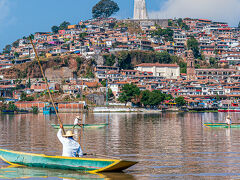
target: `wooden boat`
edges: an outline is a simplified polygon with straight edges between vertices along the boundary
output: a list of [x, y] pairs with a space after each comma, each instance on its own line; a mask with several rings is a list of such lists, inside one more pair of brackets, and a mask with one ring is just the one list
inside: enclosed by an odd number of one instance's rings
[[56, 169], [71, 170], [88, 172], [92, 173], [103, 172], [112, 172], [121, 171], [130, 167], [137, 163], [137, 162], [132, 161], [128, 161], [117, 159], [111, 159], [89, 158], [78, 158], [72, 157], [54, 156], [50, 156], [42, 154], [37, 154], [21, 152], [14, 151], [2, 149], [0, 149], [0, 158], [4, 161], [12, 165], [20, 165], [32, 167], [48, 168], [52, 169]]
[[205, 126], [210, 127], [215, 127], [226, 128], [230, 128], [228, 127], [233, 128], [240, 128], [240, 123], [233, 123], [230, 125], [229, 125], [226, 123], [204, 123]]
[[[83, 128], [102, 128], [108, 125], [107, 123], [103, 124], [83, 124]], [[77, 126], [74, 127], [74, 125], [70, 124], [63, 124], [64, 129], [72, 129], [73, 127], [79, 129], [81, 128], [81, 127], [77, 125]], [[52, 127], [56, 129], [58, 129], [61, 127], [59, 125], [51, 124]]]

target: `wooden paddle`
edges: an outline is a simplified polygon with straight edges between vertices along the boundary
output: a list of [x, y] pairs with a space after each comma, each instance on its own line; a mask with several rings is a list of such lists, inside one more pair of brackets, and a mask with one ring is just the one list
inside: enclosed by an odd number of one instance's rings
[[58, 119], [59, 125], [60, 123], [60, 127], [62, 130], [64, 135], [65, 135], [65, 131], [62, 123], [58, 113], [54, 102], [50, 91], [49, 85], [46, 78], [41, 65], [38, 55], [32, 40], [30, 35], [29, 37], [30, 41], [33, 47], [37, 61], [39, 66], [44, 80], [47, 86], [47, 90], [52, 104], [56, 113]]

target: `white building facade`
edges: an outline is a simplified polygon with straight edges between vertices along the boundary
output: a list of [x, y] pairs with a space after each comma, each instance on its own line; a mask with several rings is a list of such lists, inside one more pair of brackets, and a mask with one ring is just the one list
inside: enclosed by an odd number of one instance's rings
[[163, 77], [167, 79], [178, 79], [180, 76], [180, 67], [178, 65], [174, 64], [169, 64], [151, 63], [143, 63], [136, 66], [135, 69], [136, 70], [143, 72], [152, 72], [153, 74], [153, 76], [159, 77]]

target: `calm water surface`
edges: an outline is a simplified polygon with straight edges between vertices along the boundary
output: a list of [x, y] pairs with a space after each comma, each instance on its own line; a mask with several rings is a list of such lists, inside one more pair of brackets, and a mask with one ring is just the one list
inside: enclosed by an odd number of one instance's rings
[[[123, 173], [87, 174], [81, 174], [70, 171], [60, 171], [47, 169], [25, 168], [16, 168], [12, 167], [8, 168], [6, 163], [0, 160], [0, 179], [30, 177], [30, 179], [38, 179], [42, 178], [55, 179], [162, 179], [240, 179], [240, 129], [208, 128], [203, 126], [203, 122], [224, 122], [225, 113], [177, 113], [144, 114], [123, 113], [109, 114], [85, 114], [86, 123], [104, 123], [107, 119], [109, 122], [109, 126], [99, 129], [85, 129], [82, 135], [81, 142], [83, 151], [89, 153], [98, 154], [104, 157], [114, 157], [138, 161], [140, 162]], [[52, 129], [51, 124], [57, 124], [57, 119], [55, 115], [50, 116], [26, 114], [19, 114], [17, 115], [0, 115], [0, 148], [28, 152], [41, 153], [51, 155], [61, 155], [62, 147], [56, 136], [57, 130]], [[72, 124], [74, 119], [77, 114], [59, 114], [65, 124]], [[233, 122], [239, 122], [240, 114], [233, 114]], [[79, 139], [76, 135], [75, 139]]]

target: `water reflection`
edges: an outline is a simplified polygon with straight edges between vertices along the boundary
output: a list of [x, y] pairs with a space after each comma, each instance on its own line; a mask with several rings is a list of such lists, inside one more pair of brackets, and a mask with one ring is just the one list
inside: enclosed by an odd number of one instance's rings
[[135, 178], [131, 175], [123, 173], [112, 173], [96, 174], [92, 174], [80, 172], [61, 170], [37, 168], [21, 167], [7, 166], [9, 167], [4, 167], [0, 168], [0, 179], [22, 179], [37, 178], [35, 179], [44, 178], [56, 178], [64, 180], [75, 179], [97, 179], [101, 180], [105, 179], [112, 180], [117, 178], [122, 180], [125, 179], [134, 180]]
[[[146, 114], [131, 113], [101, 114], [85, 114], [86, 123], [105, 123], [108, 119], [109, 125], [100, 129], [85, 129], [81, 138], [81, 142], [84, 152], [102, 155], [104, 157], [112, 156], [128, 160], [139, 161], [139, 163], [124, 172], [130, 174], [138, 179], [166, 178], [189, 179], [196, 177], [200, 178], [205, 177], [227, 179], [240, 177], [239, 169], [240, 167], [240, 129], [222, 128], [208, 128], [202, 125], [207, 122], [224, 122], [226, 113], [174, 113]], [[51, 155], [61, 155], [62, 147], [56, 136], [57, 130], [52, 129], [51, 124], [57, 124], [57, 120], [56, 116], [45, 116], [41, 114], [36, 115], [28, 114], [21, 114], [17, 115], [1, 115], [0, 124], [0, 148], [29, 152], [40, 153]], [[72, 124], [74, 119], [77, 114], [59, 114], [65, 124]], [[232, 114], [233, 122], [239, 122], [239, 114]], [[0, 161], [0, 166], [5, 164]], [[77, 129], [76, 133], [81, 133]], [[118, 175], [112, 174], [113, 177]]]

